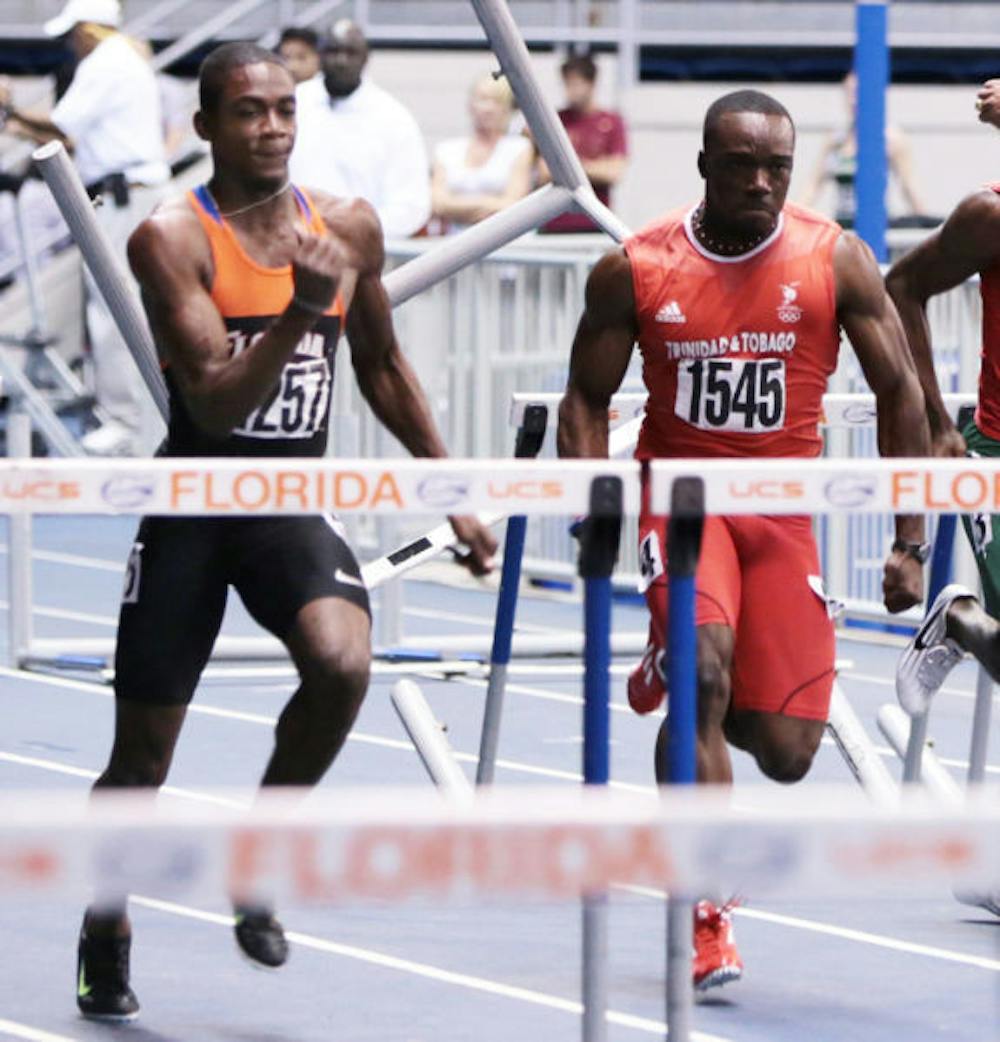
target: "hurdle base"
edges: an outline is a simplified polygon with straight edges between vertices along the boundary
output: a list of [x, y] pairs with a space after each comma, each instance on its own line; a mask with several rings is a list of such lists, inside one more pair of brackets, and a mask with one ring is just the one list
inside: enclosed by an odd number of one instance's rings
[[[960, 803], [963, 797], [961, 788], [944, 766], [930, 747], [925, 743], [923, 747], [919, 780], [939, 800]], [[911, 724], [910, 719], [899, 706], [887, 703], [880, 708], [877, 717], [877, 723], [880, 731], [901, 760], [905, 761], [909, 740]]]
[[[106, 669], [113, 663], [115, 646], [114, 639], [97, 637], [64, 639], [46, 638], [34, 639], [18, 664], [25, 669], [45, 669], [99, 671]], [[375, 648], [374, 656], [378, 661], [397, 662], [412, 661], [417, 664], [459, 659], [468, 656], [470, 661], [488, 658], [493, 638], [488, 634], [412, 637], [400, 648]], [[237, 661], [269, 662], [287, 660], [289, 654], [281, 642], [272, 637], [223, 636], [218, 637], [212, 657], [212, 662]], [[584, 640], [582, 633], [568, 632], [564, 634], [515, 633], [513, 639], [511, 656], [519, 658], [582, 657]], [[649, 640], [645, 632], [626, 632], [611, 635], [611, 650], [614, 655], [642, 655]]]

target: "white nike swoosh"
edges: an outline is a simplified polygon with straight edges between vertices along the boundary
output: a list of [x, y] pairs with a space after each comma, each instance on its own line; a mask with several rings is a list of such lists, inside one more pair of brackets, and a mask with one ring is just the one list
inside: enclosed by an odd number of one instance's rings
[[334, 574], [334, 580], [342, 584], [352, 586], [363, 589], [366, 589], [364, 582], [359, 578], [350, 574], [337, 567]]

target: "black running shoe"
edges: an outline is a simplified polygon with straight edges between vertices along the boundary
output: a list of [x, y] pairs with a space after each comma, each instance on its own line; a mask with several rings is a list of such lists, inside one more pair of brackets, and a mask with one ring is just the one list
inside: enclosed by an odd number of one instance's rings
[[288, 958], [289, 948], [282, 926], [269, 909], [243, 906], [238, 906], [234, 909], [235, 917], [235, 935], [237, 943], [242, 952], [252, 961], [265, 967], [274, 968], [282, 966]]
[[131, 938], [90, 936], [81, 927], [78, 948], [77, 991], [77, 1005], [83, 1016], [92, 1019], [111, 1021], [129, 1021], [136, 1018], [140, 1008], [138, 1000], [129, 983], [129, 962]]

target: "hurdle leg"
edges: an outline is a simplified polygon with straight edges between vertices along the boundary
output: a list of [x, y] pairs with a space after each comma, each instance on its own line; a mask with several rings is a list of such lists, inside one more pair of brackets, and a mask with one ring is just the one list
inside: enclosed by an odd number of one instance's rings
[[402, 679], [395, 684], [391, 693], [391, 701], [434, 784], [447, 794], [457, 796], [471, 796], [472, 787], [458, 763], [441, 727], [437, 722], [422, 692], [416, 683], [408, 679]]
[[[10, 514], [8, 521], [8, 597], [9, 601], [8, 624], [8, 664], [17, 670], [29, 653], [32, 641], [32, 566], [31, 559], [33, 518], [31, 514]], [[16, 398], [12, 396], [7, 421], [7, 454], [10, 459], [31, 457], [32, 421]]]
[[994, 686], [992, 678], [984, 668], [980, 666], [977, 678], [976, 695], [975, 699], [967, 781], [970, 786], [981, 785], [984, 781], [990, 729]]
[[[695, 612], [695, 576], [700, 551], [704, 514], [704, 486], [699, 478], [680, 478], [673, 484], [667, 542], [669, 597], [667, 626], [669, 707], [667, 721], [668, 780], [671, 785], [693, 786], [696, 781], [697, 705], [697, 654]], [[694, 898], [688, 894], [669, 894], [666, 912], [666, 1005], [667, 1039], [671, 1042], [689, 1042], [692, 1030], [694, 997], [692, 967]]]
[[[583, 775], [585, 785], [606, 786], [609, 779], [611, 578], [618, 551], [622, 517], [623, 491], [620, 479], [597, 477], [591, 485], [589, 520], [582, 533], [578, 572], [584, 581], [585, 646]], [[607, 978], [607, 892], [585, 894], [582, 905], [582, 966], [581, 983], [583, 1014], [581, 1029], [583, 1042], [605, 1042], [607, 1030], [608, 983]]]
[[845, 695], [835, 680], [832, 693], [827, 728], [851, 772], [864, 790], [877, 803], [887, 805], [897, 801], [899, 794], [899, 789]]
[[[515, 516], [508, 520], [490, 663], [490, 669], [481, 735], [476, 780], [476, 785], [487, 785], [493, 782], [508, 669], [512, 650], [512, 641], [527, 524], [527, 517]], [[547, 425], [548, 411], [546, 405], [531, 405], [526, 408], [522, 424], [518, 430], [514, 458], [535, 458], [541, 448]]]
[[[904, 759], [904, 784], [916, 784], [921, 782], [930, 791], [943, 801], [960, 802], [962, 798], [962, 791], [952, 776], [925, 742], [916, 748], [916, 754], [912, 753], [915, 744], [913, 740], [919, 718], [910, 719], [897, 704], [884, 704], [879, 711], [877, 721], [880, 731], [899, 756]], [[917, 773], [908, 781], [906, 776], [905, 761], [908, 756], [919, 754]]]

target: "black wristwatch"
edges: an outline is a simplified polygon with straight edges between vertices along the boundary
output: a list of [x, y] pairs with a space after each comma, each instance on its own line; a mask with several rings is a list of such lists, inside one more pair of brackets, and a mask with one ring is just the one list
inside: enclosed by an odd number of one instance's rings
[[896, 538], [892, 545], [892, 551], [903, 553], [914, 558], [922, 565], [926, 564], [930, 558], [932, 550], [930, 542], [916, 543], [907, 542]]

